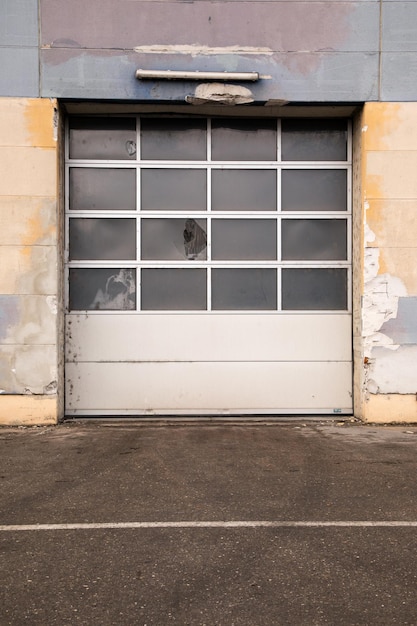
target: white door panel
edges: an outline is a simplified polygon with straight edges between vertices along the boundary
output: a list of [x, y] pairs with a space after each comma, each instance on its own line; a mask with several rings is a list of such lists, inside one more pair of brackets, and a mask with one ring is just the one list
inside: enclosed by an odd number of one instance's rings
[[67, 316], [67, 362], [178, 361], [328, 361], [347, 361], [351, 359], [351, 316], [344, 314], [312, 315], [301, 314], [295, 315], [194, 315], [190, 314], [162, 315], [82, 315], [72, 314]]
[[223, 414], [304, 412], [349, 413], [351, 405], [351, 362], [297, 363], [286, 362], [276, 363], [223, 363], [201, 363], [89, 363], [67, 364], [67, 409], [69, 415], [92, 414], [147, 414], [218, 413]]

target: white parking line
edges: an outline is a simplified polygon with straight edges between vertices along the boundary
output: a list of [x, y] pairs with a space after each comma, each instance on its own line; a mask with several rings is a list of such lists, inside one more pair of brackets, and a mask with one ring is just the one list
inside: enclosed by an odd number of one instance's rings
[[168, 528], [172, 529], [191, 528], [220, 528], [224, 529], [231, 528], [324, 528], [331, 527], [354, 528], [370, 528], [417, 527], [417, 521], [404, 521], [400, 520], [384, 521], [379, 520], [375, 521], [278, 521], [192, 521], [140, 522], [116, 522], [94, 523], [66, 523], [7, 525], [0, 525], [0, 532], [69, 530], [128, 529]]

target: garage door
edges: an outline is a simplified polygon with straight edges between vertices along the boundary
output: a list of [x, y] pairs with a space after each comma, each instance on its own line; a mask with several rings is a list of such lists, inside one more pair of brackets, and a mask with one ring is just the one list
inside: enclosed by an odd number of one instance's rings
[[349, 121], [336, 119], [295, 119], [151, 116], [79, 117], [69, 118], [66, 147], [66, 415], [334, 414], [352, 412], [351, 247], [351, 147]]

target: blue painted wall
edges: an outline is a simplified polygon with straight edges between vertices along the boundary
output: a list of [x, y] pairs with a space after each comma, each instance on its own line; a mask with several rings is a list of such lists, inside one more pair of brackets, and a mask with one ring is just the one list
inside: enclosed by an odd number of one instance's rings
[[34, 97], [39, 96], [39, 47], [38, 0], [0, 0], [0, 95], [7, 96], [23, 96]]

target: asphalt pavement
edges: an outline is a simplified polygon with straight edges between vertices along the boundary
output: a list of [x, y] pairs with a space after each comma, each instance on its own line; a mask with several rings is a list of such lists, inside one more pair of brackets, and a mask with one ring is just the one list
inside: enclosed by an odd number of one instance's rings
[[0, 429], [0, 625], [66, 625], [192, 626], [335, 625], [417, 625], [417, 426], [371, 426], [348, 422], [220, 422], [203, 420], [199, 422], [67, 422], [56, 427]]

